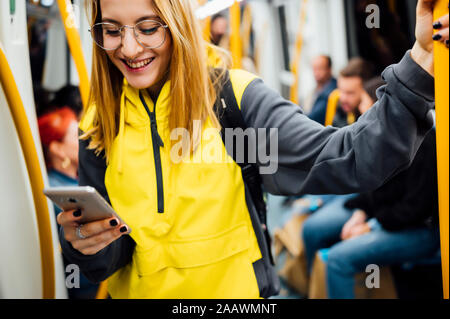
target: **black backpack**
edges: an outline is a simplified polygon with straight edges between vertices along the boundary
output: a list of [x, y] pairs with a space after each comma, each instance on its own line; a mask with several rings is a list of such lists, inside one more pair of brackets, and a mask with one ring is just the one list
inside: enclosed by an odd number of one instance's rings
[[[255, 207], [256, 213], [249, 207], [250, 216], [260, 250], [262, 254], [262, 258], [253, 264], [260, 291], [260, 297], [267, 298], [278, 294], [280, 290], [280, 283], [274, 267], [274, 261], [271, 250], [271, 241], [267, 225], [267, 213], [266, 204], [262, 187], [262, 181], [256, 163], [249, 163], [246, 155], [244, 163], [239, 163], [236, 159], [236, 154], [235, 149], [231, 150], [227, 149], [228, 153], [241, 168], [246, 190], [250, 196]], [[233, 129], [240, 128], [245, 131], [248, 128], [245, 122], [236, 100], [233, 88], [227, 71], [221, 84], [220, 94], [217, 99], [214, 107], [215, 113], [222, 127], [221, 135], [225, 144], [225, 128]], [[244, 145], [245, 154], [248, 154], [249, 142], [247, 139]]]

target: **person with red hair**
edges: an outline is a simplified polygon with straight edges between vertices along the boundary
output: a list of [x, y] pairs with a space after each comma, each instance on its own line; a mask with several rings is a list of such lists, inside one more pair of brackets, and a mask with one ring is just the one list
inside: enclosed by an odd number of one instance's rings
[[76, 114], [69, 107], [65, 107], [43, 115], [38, 119], [38, 123], [41, 140], [43, 147], [46, 164], [48, 169], [49, 181], [51, 186], [67, 186], [78, 185], [78, 129], [78, 123]]
[[[76, 113], [70, 108], [66, 106], [49, 112], [43, 115], [38, 118], [38, 123], [41, 141], [43, 147], [46, 164], [48, 171], [49, 184], [53, 187], [68, 186], [78, 186], [78, 121]], [[80, 288], [76, 289], [68, 289], [70, 299], [94, 299], [98, 289], [98, 284], [90, 283], [83, 274], [80, 278]], [[57, 216], [62, 210], [55, 206], [55, 212]], [[64, 264], [69, 264], [66, 260]]]

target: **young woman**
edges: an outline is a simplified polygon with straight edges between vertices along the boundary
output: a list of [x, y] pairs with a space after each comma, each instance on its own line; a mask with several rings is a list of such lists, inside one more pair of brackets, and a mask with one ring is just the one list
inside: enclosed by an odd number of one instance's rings
[[[97, 0], [91, 0], [92, 18], [92, 34], [95, 41], [90, 105], [81, 123], [79, 171], [81, 185], [91, 185], [100, 191], [127, 224], [122, 226], [114, 219], [81, 225], [77, 222], [83, 212], [62, 212], [57, 219], [62, 226], [61, 245], [67, 259], [80, 266], [84, 274], [94, 281], [108, 280], [108, 291], [113, 298], [251, 298], [266, 297], [275, 293], [272, 275], [264, 261], [268, 248], [261, 243], [259, 230], [254, 224], [255, 206], [244, 184], [240, 167], [233, 161], [208, 161], [208, 150], [218, 150], [227, 154], [219, 133], [213, 134], [208, 129], [220, 126], [213, 107], [219, 93], [217, 88], [222, 76], [213, 84], [212, 69], [207, 66], [206, 48], [190, 0]], [[418, 42], [399, 64], [388, 68], [384, 73], [386, 83], [380, 101], [355, 124], [344, 129], [326, 128], [308, 119], [298, 107], [283, 99], [254, 76], [243, 71], [231, 70], [229, 74], [235, 96], [248, 128], [274, 128], [278, 130], [279, 144], [276, 173], [261, 176], [265, 189], [274, 194], [325, 193], [349, 193], [375, 189], [393, 175], [409, 165], [416, 151], [433, 124], [428, 114], [433, 105], [432, 1], [420, 0], [419, 5]], [[448, 16], [441, 23], [443, 41], [448, 40]]]

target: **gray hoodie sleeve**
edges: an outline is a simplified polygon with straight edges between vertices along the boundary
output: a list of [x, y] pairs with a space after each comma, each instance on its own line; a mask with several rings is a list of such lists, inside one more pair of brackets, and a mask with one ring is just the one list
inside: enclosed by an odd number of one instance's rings
[[265, 189], [271, 193], [279, 195], [320, 194], [340, 194], [371, 191], [382, 185], [397, 173], [409, 167], [427, 132], [434, 126], [430, 111], [434, 106], [434, 79], [411, 58], [410, 51], [405, 56], [399, 64], [388, 67], [383, 73], [383, 77], [387, 84], [377, 92], [379, 101], [354, 124], [341, 129], [330, 127], [324, 127], [305, 116], [300, 107], [284, 99], [277, 93], [264, 85], [261, 80], [255, 80], [246, 88], [241, 103], [241, 110], [248, 127], [257, 128], [276, 128], [278, 132], [278, 152], [270, 155], [271, 161], [277, 168], [274, 174], [262, 174]]

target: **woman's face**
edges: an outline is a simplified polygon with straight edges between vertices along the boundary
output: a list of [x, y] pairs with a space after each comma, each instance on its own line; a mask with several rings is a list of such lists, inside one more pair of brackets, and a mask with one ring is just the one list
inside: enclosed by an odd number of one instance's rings
[[[124, 28], [122, 32], [122, 45], [116, 50], [106, 52], [112, 62], [122, 73], [132, 87], [139, 89], [148, 89], [151, 91], [156, 92], [160, 90], [164, 83], [169, 69], [172, 51], [172, 40], [169, 30], [165, 29], [166, 34], [165, 41], [159, 48], [149, 49], [143, 47], [135, 38], [133, 29], [129, 28]], [[102, 17], [102, 22], [116, 23], [120, 28], [122, 25], [133, 26], [137, 23], [144, 20], [155, 20], [165, 24], [155, 13], [151, 0], [101, 0], [100, 2]], [[164, 32], [162, 27], [159, 31]]]

